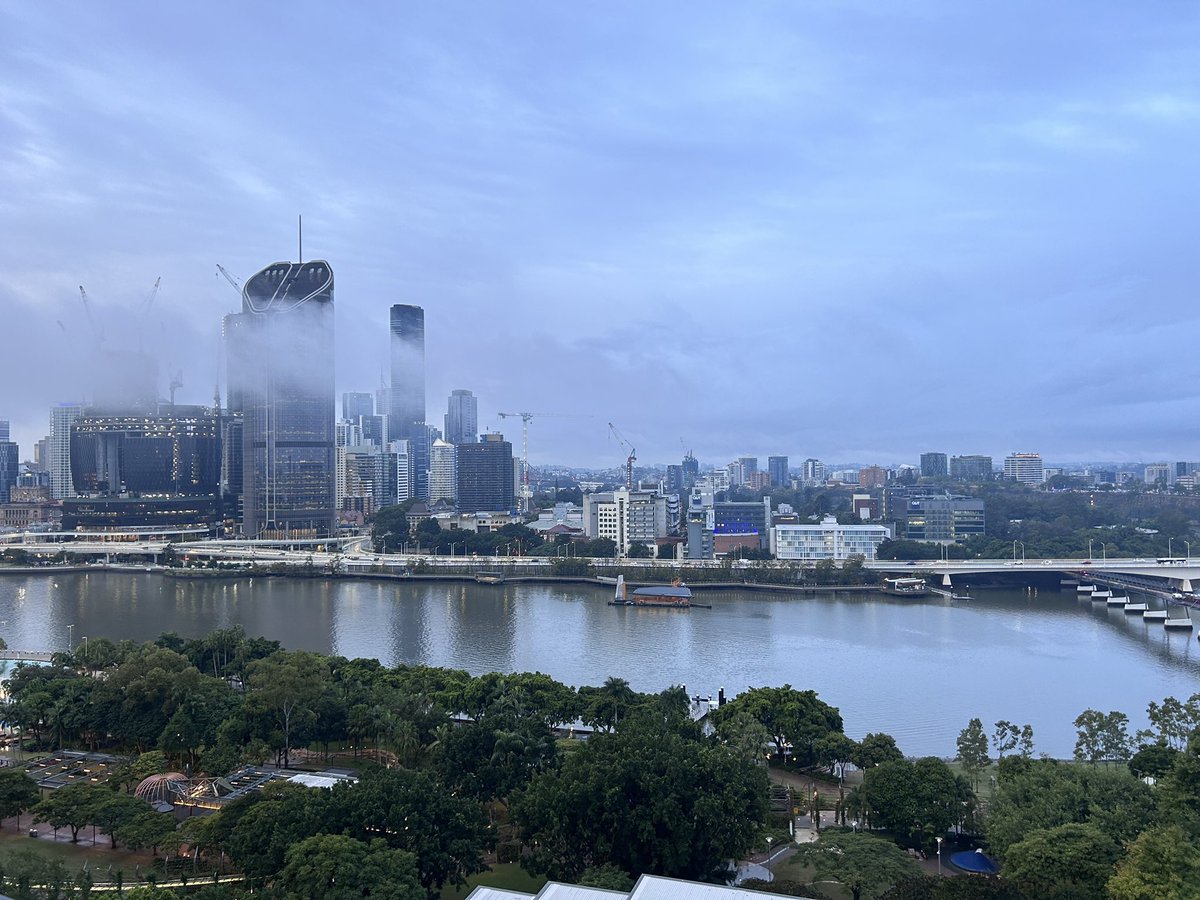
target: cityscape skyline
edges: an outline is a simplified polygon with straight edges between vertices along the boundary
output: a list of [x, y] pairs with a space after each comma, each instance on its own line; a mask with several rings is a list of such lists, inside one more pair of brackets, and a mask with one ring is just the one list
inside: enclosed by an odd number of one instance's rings
[[[471, 389], [479, 400], [479, 430], [502, 429], [496, 410], [583, 413], [593, 418], [533, 421], [529, 457], [536, 464], [618, 466], [625, 453], [606, 433], [609, 420], [637, 447], [639, 461], [671, 463], [688, 447], [709, 463], [751, 452], [869, 463], [913, 462], [924, 452], [1003, 455], [1030, 448], [1049, 461], [1149, 462], [1193, 458], [1200, 364], [1189, 349], [1196, 264], [1186, 238], [1196, 191], [1187, 151], [1200, 131], [1195, 9], [1005, 6], [966, 15], [947, 2], [910, 9], [673, 6], [588, 13], [535, 5], [516, 11], [441, 7], [412, 14], [346, 9], [328, 18], [321, 58], [295, 61], [285, 48], [305, 37], [301, 21], [269, 21], [279, 41], [258, 40], [266, 21], [242, 9], [71, 9], [77, 27], [65, 34], [55, 3], [0, 12], [12, 52], [2, 58], [0, 213], [9, 239], [0, 250], [0, 315], [17, 333], [0, 364], [4, 410], [24, 459], [47, 430], [50, 407], [82, 399], [101, 348], [153, 353], [161, 395], [180, 372], [179, 403], [209, 403], [218, 379], [220, 320], [238, 304], [214, 263], [245, 280], [267, 260], [296, 257], [295, 214], [305, 214], [304, 258], [326, 258], [339, 273], [336, 391], [372, 391], [387, 360], [388, 308], [401, 303], [426, 310], [426, 409], [439, 411], [453, 388]], [[298, 95], [331, 120], [320, 129], [275, 102]], [[463, 359], [489, 360], [464, 378]]]

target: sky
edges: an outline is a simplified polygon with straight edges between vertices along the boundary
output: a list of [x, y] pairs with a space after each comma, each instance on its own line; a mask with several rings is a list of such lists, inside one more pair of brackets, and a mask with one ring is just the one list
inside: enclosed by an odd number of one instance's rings
[[[1195, 427], [1200, 401], [1197, 211], [1200, 207], [1200, 6], [1177, 2], [837, 2], [383, 3], [46, 3], [0, 4], [0, 407], [26, 457], [47, 428], [50, 404], [88, 395], [94, 346], [141, 348], [156, 355], [164, 397], [170, 374], [182, 372], [178, 402], [209, 403], [220, 375], [220, 318], [241, 303], [215, 264], [243, 280], [271, 262], [297, 258], [297, 215], [304, 216], [304, 258], [326, 258], [334, 269], [338, 390], [374, 390], [387, 357], [387, 307], [413, 303], [426, 309], [428, 420], [439, 426], [452, 388], [475, 391], [481, 429], [498, 428], [520, 445], [520, 427], [496, 412], [530, 411], [530, 461], [615, 467], [626, 458], [609, 422], [636, 448], [640, 463], [677, 462], [687, 446], [706, 464], [750, 454], [871, 463], [913, 462], [925, 450], [959, 454], [1040, 451], [1048, 460], [1200, 460]], [[96, 325], [89, 324], [77, 286], [85, 286]]]

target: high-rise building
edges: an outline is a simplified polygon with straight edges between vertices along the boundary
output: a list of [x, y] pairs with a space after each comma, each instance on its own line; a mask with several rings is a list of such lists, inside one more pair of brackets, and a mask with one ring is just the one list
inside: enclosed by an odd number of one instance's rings
[[336, 477], [333, 304], [335, 279], [327, 261], [313, 260], [305, 263], [277, 262], [248, 278], [242, 292], [242, 313], [226, 317], [226, 345], [229, 375], [230, 409], [243, 415], [243, 533], [249, 537], [325, 537], [336, 528]]
[[371, 416], [375, 415], [374, 398], [370, 393], [360, 392], [343, 392], [342, 397], [342, 420], [356, 421], [365, 416]]
[[408, 440], [415, 475], [417, 497], [428, 499], [428, 478], [430, 446], [431, 442], [426, 424], [424, 310], [418, 306], [397, 304], [390, 307], [390, 377], [388, 420], [388, 440]]
[[789, 458], [786, 456], [768, 456], [768, 470], [771, 486], [788, 486], [790, 481], [789, 474]]
[[453, 444], [475, 443], [478, 433], [477, 400], [470, 390], [455, 389], [449, 397], [447, 412], [445, 418], [445, 440]]
[[918, 497], [908, 500], [905, 523], [905, 537], [909, 540], [947, 542], [963, 542], [969, 537], [985, 534], [985, 502], [980, 499], [959, 496], [944, 495]]
[[457, 458], [455, 445], [445, 440], [437, 439], [432, 442], [430, 453], [429, 484], [429, 501], [446, 500], [454, 504], [456, 499], [457, 481]]
[[691, 490], [699, 478], [699, 464], [697, 459], [689, 449], [682, 460], [683, 476], [682, 486], [683, 490]]
[[49, 445], [49, 468], [51, 480], [51, 497], [57, 500], [76, 496], [72, 479], [70, 453], [71, 441], [71, 427], [76, 419], [83, 414], [83, 405], [76, 403], [60, 403], [51, 409]]
[[615, 541], [620, 555], [627, 555], [635, 544], [643, 544], [653, 549], [658, 539], [669, 536], [670, 528], [667, 500], [656, 491], [622, 489], [607, 493], [589, 493], [584, 495], [583, 512], [585, 534], [590, 538], [606, 538]]
[[990, 481], [993, 477], [993, 460], [991, 456], [978, 455], [952, 456], [949, 463], [950, 476], [955, 479], [969, 481]]
[[772, 526], [770, 536], [770, 546], [777, 559], [806, 561], [828, 559], [843, 561], [854, 555], [860, 555], [869, 561], [876, 559], [876, 552], [881, 542], [892, 537], [891, 527], [865, 524], [849, 525], [840, 525], [835, 517], [828, 516], [819, 524], [784, 524]]
[[0, 419], [0, 442], [9, 441], [10, 439], [10, 424], [8, 420]]
[[741, 456], [736, 461], [741, 464], [743, 481], [742, 484], [748, 481], [751, 475], [758, 471], [758, 458], [755, 456]]
[[859, 472], [859, 486], [869, 489], [882, 487], [886, 484], [888, 475], [887, 470], [879, 466], [864, 466]]
[[7, 435], [0, 443], [0, 503], [8, 503], [11, 499], [11, 491], [17, 484], [20, 472], [19, 448], [17, 443], [7, 440]]
[[497, 433], [486, 433], [479, 442], [458, 444], [457, 467], [457, 480], [458, 510], [467, 513], [504, 511], [512, 508], [514, 495], [514, 471], [512, 445]]
[[1014, 452], [1004, 459], [1004, 477], [1024, 484], [1040, 484], [1044, 482], [1043, 462], [1039, 453]]
[[814, 484], [823, 483], [826, 479], [825, 465], [819, 460], [814, 458], [807, 458], [802, 465], [802, 480], [807, 484]]
[[947, 454], [938, 452], [921, 453], [920, 460], [920, 472], [922, 477], [931, 478], [945, 477], [950, 475]]

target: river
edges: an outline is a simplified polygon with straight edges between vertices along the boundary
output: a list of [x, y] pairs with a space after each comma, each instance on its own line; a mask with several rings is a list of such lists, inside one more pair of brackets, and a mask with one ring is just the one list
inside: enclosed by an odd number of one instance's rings
[[906, 754], [953, 756], [958, 731], [977, 715], [989, 730], [999, 718], [1034, 726], [1036, 752], [1070, 757], [1076, 740], [1072, 721], [1084, 708], [1124, 711], [1135, 728], [1144, 727], [1147, 702], [1200, 692], [1200, 645], [1192, 632], [1167, 632], [1132, 615], [1058, 591], [979, 590], [972, 601], [894, 599], [872, 594], [802, 595], [730, 591], [699, 594], [713, 609], [667, 610], [609, 607], [609, 591], [584, 585], [538, 585], [283, 579], [182, 580], [144, 573], [100, 572], [0, 576], [0, 634], [14, 650], [67, 649], [68, 635], [148, 640], [169, 629], [190, 637], [239, 622], [249, 633], [279, 640], [286, 647], [381, 659], [385, 664], [418, 663], [482, 671], [541, 671], [570, 684], [599, 684], [611, 674], [626, 678], [637, 690], [654, 691], [682, 682], [691, 693], [737, 692], [749, 686], [790, 684], [812, 690], [842, 711], [847, 734], [856, 738], [871, 730], [891, 733]]

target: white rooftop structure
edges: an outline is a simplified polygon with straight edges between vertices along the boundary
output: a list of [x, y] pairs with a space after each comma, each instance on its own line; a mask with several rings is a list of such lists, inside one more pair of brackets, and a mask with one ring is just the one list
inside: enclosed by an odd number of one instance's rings
[[467, 896], [467, 900], [563, 900], [653, 900], [761, 900], [778, 895], [736, 887], [703, 883], [651, 875], [642, 875], [630, 893], [551, 882], [547, 883], [537, 894], [520, 893], [479, 886]]

